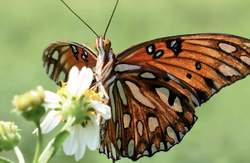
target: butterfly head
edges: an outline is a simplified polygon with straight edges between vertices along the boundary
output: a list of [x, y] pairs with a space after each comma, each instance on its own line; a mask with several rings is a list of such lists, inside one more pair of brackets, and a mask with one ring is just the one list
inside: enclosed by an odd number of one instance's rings
[[95, 48], [98, 52], [98, 48], [105, 49], [103, 50], [107, 51], [111, 49], [111, 41], [108, 39], [101, 36], [98, 36], [96, 40]]

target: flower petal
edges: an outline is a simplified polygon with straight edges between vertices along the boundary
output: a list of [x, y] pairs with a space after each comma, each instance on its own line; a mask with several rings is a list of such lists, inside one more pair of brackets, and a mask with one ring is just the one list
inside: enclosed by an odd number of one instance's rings
[[[51, 110], [47, 115], [43, 121], [40, 125], [42, 133], [43, 134], [45, 134], [49, 132], [57, 126], [60, 122], [62, 118], [62, 117], [59, 111], [57, 111]], [[38, 132], [38, 129], [35, 129], [33, 132], [33, 134]]]
[[72, 67], [69, 73], [69, 79], [67, 83], [67, 89], [74, 97], [76, 94], [78, 89], [77, 87], [77, 83], [79, 76], [79, 69], [75, 66], [73, 67]]
[[45, 96], [45, 100], [44, 98], [45, 102], [50, 103], [60, 103], [58, 102], [63, 100], [60, 98], [60, 96], [53, 92], [48, 91], [44, 91]]
[[96, 150], [99, 146], [99, 136], [100, 138], [99, 133], [100, 133], [99, 129], [99, 125], [97, 124], [97, 120], [96, 116], [92, 115], [90, 116], [91, 120], [92, 121], [88, 121], [88, 124], [86, 126], [86, 139], [85, 139], [87, 143], [88, 148], [91, 150]]
[[77, 134], [78, 147], [76, 152], [75, 153], [75, 157], [76, 161], [80, 160], [84, 155], [86, 148], [86, 129], [84, 128], [79, 124], [76, 126], [78, 127]]
[[77, 136], [76, 132], [77, 128], [76, 130], [76, 125], [75, 125], [71, 127], [67, 130], [71, 133], [70, 134], [66, 139], [63, 144], [63, 149], [66, 155], [72, 155], [76, 152], [78, 147], [78, 143], [76, 138]]
[[80, 72], [79, 77], [77, 82], [77, 86], [78, 90], [77, 95], [80, 96], [85, 90], [89, 88], [92, 82], [93, 78], [93, 73], [91, 69], [89, 68], [83, 67]]
[[104, 104], [101, 104], [100, 102], [93, 100], [91, 100], [91, 103], [95, 109], [99, 112], [104, 119], [110, 119], [111, 117], [111, 110], [109, 106]]

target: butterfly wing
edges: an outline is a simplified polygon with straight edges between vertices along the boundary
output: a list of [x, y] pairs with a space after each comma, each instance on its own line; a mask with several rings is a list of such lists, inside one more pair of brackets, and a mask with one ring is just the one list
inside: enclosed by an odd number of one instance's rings
[[68, 80], [68, 74], [70, 70], [73, 66], [77, 66], [79, 69], [85, 66], [93, 69], [96, 64], [96, 53], [90, 49], [90, 48], [78, 43], [70, 41], [55, 41], [57, 42], [53, 42], [47, 46], [43, 53], [43, 65], [46, 72], [50, 77], [52, 80], [58, 84], [60, 84], [60, 81], [64, 81], [64, 82]]
[[107, 81], [105, 85], [109, 93], [110, 99], [110, 105], [112, 109], [112, 116], [111, 120], [102, 122], [101, 129], [101, 145], [100, 152], [105, 154], [110, 158], [117, 160], [121, 156], [136, 160], [143, 156], [151, 156], [159, 151], [167, 151], [176, 144], [180, 142], [186, 133], [191, 129], [197, 118], [195, 114], [194, 108], [205, 102], [222, 88], [234, 82], [247, 76], [250, 72], [250, 40], [236, 36], [223, 34], [196, 34], [161, 38], [138, 44], [123, 51], [116, 56], [117, 62], [113, 73], [114, 77]]

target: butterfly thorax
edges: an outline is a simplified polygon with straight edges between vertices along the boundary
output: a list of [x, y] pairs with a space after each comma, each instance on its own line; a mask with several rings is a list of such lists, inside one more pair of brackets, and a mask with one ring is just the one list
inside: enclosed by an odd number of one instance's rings
[[110, 40], [106, 39], [105, 40], [102, 36], [98, 36], [96, 39], [96, 44], [95, 48], [98, 52], [97, 56], [96, 71], [96, 80], [101, 82], [102, 84], [102, 81], [106, 80], [109, 75], [110, 77], [110, 73], [113, 68], [115, 64], [114, 57], [115, 59], [115, 55], [113, 52], [111, 47], [111, 43]]

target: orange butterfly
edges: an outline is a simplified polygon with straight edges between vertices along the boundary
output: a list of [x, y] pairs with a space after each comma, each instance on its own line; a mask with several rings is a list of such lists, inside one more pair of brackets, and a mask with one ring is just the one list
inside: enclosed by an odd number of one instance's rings
[[195, 107], [200, 105], [205, 102], [222, 88], [235, 82], [236, 81], [245, 77], [250, 73], [250, 40], [241, 37], [225, 34], [197, 34], [176, 36], [159, 38], [134, 45], [115, 55], [112, 50], [110, 41], [103, 37], [97, 35], [96, 44], [97, 54], [87, 46], [71, 41], [57, 41], [48, 45], [44, 51], [43, 56], [43, 64], [48, 75], [57, 83], [61, 81], [67, 81], [69, 72], [72, 67], [76, 66], [80, 69], [84, 66], [91, 68], [96, 74], [96, 78], [94, 82], [100, 82], [103, 89], [107, 92], [110, 99], [108, 105], [111, 106], [112, 114], [112, 118], [107, 121], [103, 120], [100, 125], [101, 129], [100, 135], [101, 139], [100, 153], [104, 153], [115, 161], [121, 157], [127, 157], [135, 161], [141, 157], [146, 156], [150, 157], [159, 151], [167, 151], [182, 140], [185, 135], [192, 127], [197, 119], [195, 112]]

